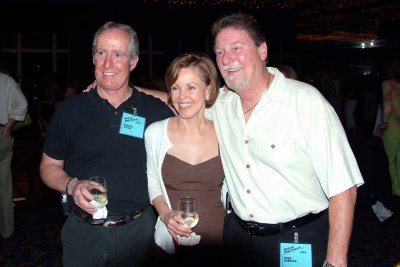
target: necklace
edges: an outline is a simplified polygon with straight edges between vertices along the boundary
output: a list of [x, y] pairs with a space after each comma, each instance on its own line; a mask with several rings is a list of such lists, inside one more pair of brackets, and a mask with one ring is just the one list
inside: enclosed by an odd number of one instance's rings
[[262, 94], [258, 100], [253, 106], [254, 107], [252, 107], [246, 111], [244, 111], [244, 114], [246, 114], [254, 109], [255, 107], [261, 99], [263, 94], [262, 92]]
[[266, 90], [268, 89], [272, 79], [270, 75], [269, 78], [269, 79], [265, 88], [257, 101], [251, 108], [246, 111], [244, 111], [244, 114], [246, 114], [253, 110], [257, 105], [261, 99]]

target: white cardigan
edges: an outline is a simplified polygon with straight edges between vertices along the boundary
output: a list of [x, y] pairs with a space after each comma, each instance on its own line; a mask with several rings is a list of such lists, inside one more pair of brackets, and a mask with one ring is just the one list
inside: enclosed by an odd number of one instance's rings
[[[162, 195], [168, 206], [171, 209], [170, 201], [162, 177], [161, 170], [164, 159], [167, 152], [173, 145], [168, 138], [167, 130], [168, 124], [170, 118], [164, 120], [155, 122], [148, 126], [145, 132], [145, 143], [147, 158], [147, 165], [148, 187], [150, 201], [152, 202], [155, 197]], [[170, 254], [175, 252], [174, 242], [170, 233], [168, 232], [166, 224], [158, 217], [155, 229], [155, 241], [157, 245]], [[226, 198], [227, 188], [224, 180], [221, 192], [221, 200], [226, 209]]]
[[[148, 189], [151, 203], [155, 197], [162, 195], [168, 206], [171, 210], [171, 206], [161, 174], [161, 168], [167, 151], [174, 145], [168, 140], [167, 129], [169, 118], [164, 120], [152, 123], [145, 131], [145, 143], [147, 158]], [[155, 243], [168, 253], [174, 253], [175, 251], [174, 242], [172, 236], [168, 231], [165, 223], [161, 221], [160, 217], [158, 217], [155, 229]]]

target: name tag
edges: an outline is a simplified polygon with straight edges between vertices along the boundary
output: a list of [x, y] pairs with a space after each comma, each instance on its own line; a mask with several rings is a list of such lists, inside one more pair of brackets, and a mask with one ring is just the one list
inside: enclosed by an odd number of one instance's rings
[[124, 112], [122, 118], [119, 133], [122, 134], [143, 139], [145, 124], [145, 118]]
[[280, 267], [312, 267], [312, 257], [311, 244], [289, 243], [280, 243]]

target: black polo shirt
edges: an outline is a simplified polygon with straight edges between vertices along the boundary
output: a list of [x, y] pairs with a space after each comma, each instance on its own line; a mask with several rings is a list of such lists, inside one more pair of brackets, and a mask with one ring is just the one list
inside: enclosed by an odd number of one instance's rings
[[92, 176], [102, 176], [106, 178], [109, 201], [107, 207], [109, 215], [124, 215], [150, 204], [149, 203], [146, 168], [146, 152], [143, 138], [133, 137], [119, 133], [123, 111], [132, 114], [135, 108], [138, 116], [145, 118], [145, 128], [152, 123], [174, 115], [168, 106], [158, 99], [140, 92], [134, 89], [131, 97], [117, 108], [110, 105], [107, 100], [103, 99], [98, 95], [97, 90], [93, 90], [88, 93], [83, 93], [65, 101], [57, 108], [51, 120], [44, 146], [44, 153], [57, 160], [64, 160], [64, 169], [71, 176], [80, 179], [87, 179]]

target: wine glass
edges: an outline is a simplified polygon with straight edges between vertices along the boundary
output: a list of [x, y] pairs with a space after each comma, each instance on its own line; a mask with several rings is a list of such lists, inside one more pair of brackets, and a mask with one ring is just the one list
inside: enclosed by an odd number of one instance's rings
[[[94, 199], [95, 200], [91, 202], [96, 208], [97, 210], [95, 214], [86, 218], [86, 221], [91, 224], [100, 224], [104, 222], [106, 218], [101, 218], [102, 217], [100, 213], [105, 211], [101, 210], [102, 208], [106, 206], [108, 202], [107, 193], [94, 188], [90, 191]], [[105, 178], [98, 176], [94, 176], [96, 177], [91, 177], [90, 176], [89, 181], [94, 182], [101, 184], [105, 189], [106, 187], [106, 182]], [[102, 215], [105, 216], [103, 213]], [[100, 216], [100, 219], [99, 217], [96, 216]]]
[[185, 226], [189, 228], [194, 228], [197, 224], [199, 220], [199, 216], [198, 207], [196, 199], [188, 197], [186, 197], [179, 200], [178, 209], [178, 215], [185, 220]]
[[[107, 195], [107, 193], [105, 192], [101, 192], [101, 191], [97, 189], [93, 189], [90, 191], [94, 199], [97, 203], [96, 208], [101, 208], [105, 207], [108, 202]], [[100, 184], [105, 188], [106, 188], [106, 183], [105, 178], [97, 176], [95, 177], [91, 177], [90, 176], [89, 181], [96, 182]]]

